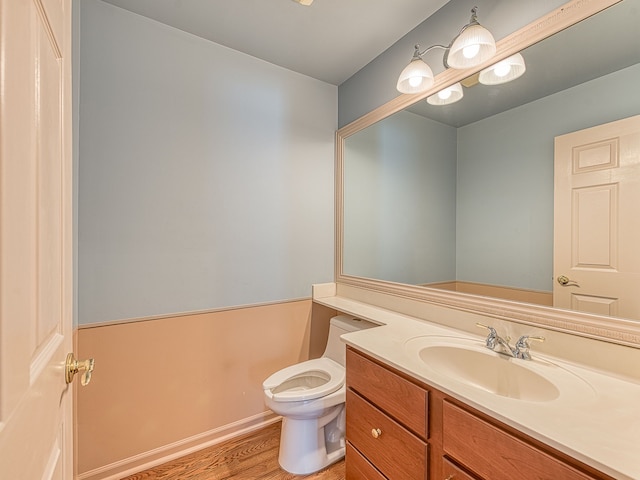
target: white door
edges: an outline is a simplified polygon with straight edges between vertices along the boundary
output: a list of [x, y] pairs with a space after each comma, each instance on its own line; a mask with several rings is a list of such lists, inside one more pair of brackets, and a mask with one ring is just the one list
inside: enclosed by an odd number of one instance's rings
[[640, 318], [640, 115], [557, 137], [555, 141], [555, 185], [554, 260], [554, 306], [591, 313], [628, 318]]
[[73, 474], [72, 391], [65, 381], [65, 357], [72, 349], [72, 234], [71, 113], [71, 0], [0, 0], [0, 400], [0, 478], [10, 480], [71, 479]]

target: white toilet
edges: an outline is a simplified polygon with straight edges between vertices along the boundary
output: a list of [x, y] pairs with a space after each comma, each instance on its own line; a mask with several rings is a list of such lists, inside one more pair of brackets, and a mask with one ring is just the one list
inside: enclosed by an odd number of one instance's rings
[[346, 347], [340, 338], [341, 334], [376, 326], [366, 321], [346, 316], [336, 316], [331, 319], [327, 346], [321, 358], [310, 360], [284, 368], [267, 378], [263, 383], [266, 404], [274, 413], [283, 416], [279, 457], [280, 467], [293, 474], [311, 474], [343, 458], [345, 451], [345, 413], [344, 408], [346, 391], [345, 382], [345, 365]]

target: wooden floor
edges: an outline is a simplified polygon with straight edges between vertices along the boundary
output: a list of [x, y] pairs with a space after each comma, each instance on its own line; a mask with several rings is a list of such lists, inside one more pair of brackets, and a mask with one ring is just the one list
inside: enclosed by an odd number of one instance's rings
[[278, 480], [299, 479], [303, 478], [311, 480], [345, 480], [344, 460], [337, 463], [317, 473], [306, 476], [298, 476], [288, 473], [280, 468], [278, 462], [279, 437], [280, 433], [280, 422], [265, 428], [247, 435], [225, 442], [142, 472], [128, 476], [121, 480], [159, 479], [168, 480], [188, 480], [259, 479]]

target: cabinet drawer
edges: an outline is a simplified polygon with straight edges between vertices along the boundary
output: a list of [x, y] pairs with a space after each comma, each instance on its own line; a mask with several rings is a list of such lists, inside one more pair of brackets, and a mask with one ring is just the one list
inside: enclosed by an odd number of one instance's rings
[[346, 450], [346, 478], [350, 480], [386, 480], [384, 476], [363, 456], [349, 443], [347, 443]]
[[443, 460], [443, 473], [442, 478], [445, 480], [477, 480], [475, 477], [471, 476], [451, 462], [445, 458]]
[[443, 420], [444, 424], [443, 449], [446, 454], [483, 478], [494, 480], [510, 480], [516, 478], [522, 480], [535, 480], [555, 478], [565, 480], [593, 480], [593, 478], [571, 467], [563, 462], [511, 435], [493, 425], [446, 401], [443, 406]]
[[[391, 418], [376, 408], [351, 390], [347, 390], [346, 419], [346, 439], [381, 472], [390, 480], [425, 479], [427, 463], [427, 444]], [[379, 434], [375, 439], [372, 430], [379, 430]]]
[[384, 411], [392, 415], [395, 419], [426, 440], [428, 433], [428, 423], [427, 412], [428, 392], [420, 387], [349, 349], [348, 348], [346, 360], [347, 365], [346, 372], [347, 386], [361, 394]]

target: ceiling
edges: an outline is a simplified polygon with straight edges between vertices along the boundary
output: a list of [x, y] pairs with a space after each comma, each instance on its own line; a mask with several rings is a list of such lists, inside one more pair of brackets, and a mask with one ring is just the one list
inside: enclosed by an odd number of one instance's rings
[[317, 0], [309, 7], [300, 5], [292, 0], [103, 0], [106, 2], [263, 60], [335, 85], [341, 84], [445, 4], [448, 0]]

